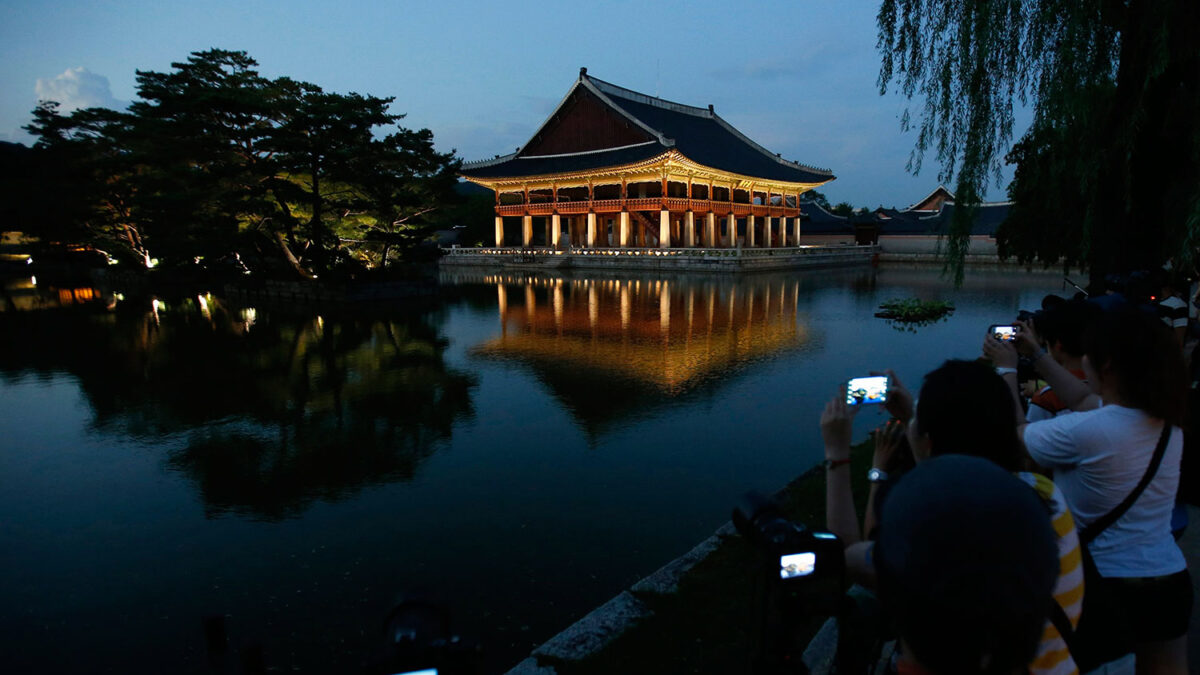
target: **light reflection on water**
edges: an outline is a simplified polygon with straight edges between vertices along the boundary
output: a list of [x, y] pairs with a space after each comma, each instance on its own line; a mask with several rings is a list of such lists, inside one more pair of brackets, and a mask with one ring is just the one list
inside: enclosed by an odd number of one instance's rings
[[[440, 308], [402, 313], [290, 313], [263, 306], [244, 307], [204, 294], [92, 312], [8, 312], [0, 324], [0, 560], [3, 645], [21, 669], [96, 671], [98, 664], [119, 664], [126, 672], [205, 672], [202, 617], [228, 614], [234, 644], [262, 643], [270, 665], [318, 673], [353, 668], [398, 592], [425, 588], [450, 604], [459, 628], [487, 645], [491, 671], [511, 664], [573, 619], [690, 547], [726, 520], [732, 500], [745, 489], [773, 490], [820, 458], [816, 416], [839, 380], [889, 366], [912, 384], [944, 358], [977, 356], [984, 329], [1062, 289], [1058, 277], [973, 272], [961, 290], [949, 290], [934, 270], [885, 267], [737, 277], [551, 276], [457, 272], [443, 276], [451, 298]], [[907, 335], [872, 317], [879, 301], [906, 296], [953, 300], [959, 308], [950, 320]], [[865, 412], [858, 433], [880, 420]]]

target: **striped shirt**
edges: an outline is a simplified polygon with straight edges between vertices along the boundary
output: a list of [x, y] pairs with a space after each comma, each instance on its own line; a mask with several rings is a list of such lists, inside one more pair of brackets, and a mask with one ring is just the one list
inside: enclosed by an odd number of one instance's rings
[[[1080, 547], [1073, 517], [1062, 494], [1052, 481], [1043, 475], [1020, 471], [1014, 475], [1033, 488], [1049, 508], [1053, 527], [1058, 539], [1060, 571], [1054, 591], [1054, 599], [1063, 609], [1073, 626], [1077, 627], [1081, 612], [1084, 589], [1084, 580]], [[1078, 671], [1064, 640], [1055, 626], [1047, 619], [1035, 660], [1030, 666], [1030, 672], [1037, 675], [1077, 675]]]

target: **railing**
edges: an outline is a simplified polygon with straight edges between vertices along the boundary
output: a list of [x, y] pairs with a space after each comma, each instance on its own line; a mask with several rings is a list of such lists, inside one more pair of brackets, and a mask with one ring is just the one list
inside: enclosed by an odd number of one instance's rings
[[732, 213], [736, 216], [747, 216], [796, 217], [800, 213], [798, 208], [773, 205], [760, 205], [721, 201], [653, 197], [649, 198], [613, 199], [585, 201], [568, 201], [499, 205], [495, 207], [496, 214], [502, 216], [546, 216], [556, 213], [564, 215], [580, 215], [590, 213], [618, 213], [623, 210], [636, 211], [657, 211], [665, 209], [677, 213], [689, 210], [700, 213], [712, 212], [722, 216]]
[[537, 257], [549, 257], [569, 255], [611, 257], [676, 257], [680, 256], [722, 258], [756, 258], [777, 256], [818, 255], [845, 253], [859, 254], [879, 250], [877, 245], [863, 245], [807, 245], [769, 248], [602, 248], [572, 247], [560, 250], [547, 247], [520, 247], [442, 248], [443, 252], [450, 256], [469, 255], [495, 255], [512, 257], [514, 262], [528, 262]]

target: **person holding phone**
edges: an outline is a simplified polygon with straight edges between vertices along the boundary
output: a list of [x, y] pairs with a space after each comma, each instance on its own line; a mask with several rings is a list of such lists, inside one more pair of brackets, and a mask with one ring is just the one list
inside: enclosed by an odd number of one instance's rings
[[[892, 371], [885, 371], [889, 384], [885, 406], [894, 419], [876, 431], [874, 463], [870, 475], [871, 491], [861, 530], [856, 518], [848, 468], [851, 422], [859, 407], [847, 405], [843, 389], [827, 404], [820, 420], [826, 455], [826, 527], [845, 542], [847, 571], [852, 579], [869, 588], [876, 587], [871, 541], [879, 505], [887, 500], [886, 487], [896, 480], [896, 474], [887, 470], [900, 466], [907, 451], [917, 463], [942, 455], [970, 455], [990, 461], [1027, 484], [1045, 504], [1045, 511], [1058, 535], [1060, 574], [1054, 590], [1055, 598], [1072, 627], [1078, 622], [1081, 608], [1083, 574], [1078, 562], [1080, 549], [1073, 520], [1062, 494], [1048, 478], [1024, 471], [1024, 459], [1016, 433], [1016, 420], [1005, 382], [987, 365], [974, 361], [951, 360], [926, 375], [916, 400]], [[1079, 672], [1059, 629], [1049, 621], [1030, 671], [1039, 675], [1068, 675]]]
[[[1192, 604], [1192, 587], [1183, 555], [1171, 534], [1170, 520], [1179, 481], [1183, 436], [1180, 426], [1185, 413], [1186, 376], [1182, 358], [1168, 329], [1157, 319], [1132, 307], [1103, 312], [1085, 331], [1082, 365], [1088, 380], [1083, 383], [1041, 350], [1026, 327], [1016, 344], [1033, 355], [1034, 367], [1076, 413], [1017, 427], [1031, 459], [1052, 470], [1083, 533], [1090, 559], [1095, 562], [1087, 582], [1088, 592], [1112, 599], [1105, 621], [1121, 623], [1135, 643], [1138, 673], [1187, 673], [1186, 639]], [[1018, 406], [1014, 369], [1018, 358], [1014, 345], [986, 339], [982, 351], [1002, 371]]]

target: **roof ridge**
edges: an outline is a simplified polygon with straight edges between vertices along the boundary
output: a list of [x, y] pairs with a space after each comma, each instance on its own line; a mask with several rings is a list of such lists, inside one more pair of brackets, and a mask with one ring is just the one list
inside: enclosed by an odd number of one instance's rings
[[702, 108], [647, 95], [600, 79], [587, 74], [585, 69], [581, 74], [581, 78], [585, 78], [590, 81], [605, 94], [644, 104], [702, 117], [715, 117], [712, 107]]

